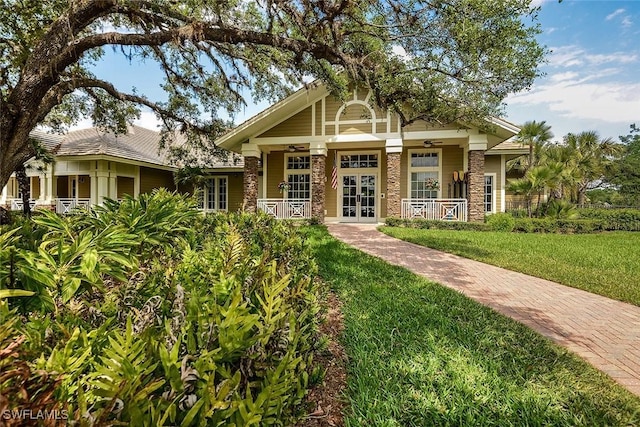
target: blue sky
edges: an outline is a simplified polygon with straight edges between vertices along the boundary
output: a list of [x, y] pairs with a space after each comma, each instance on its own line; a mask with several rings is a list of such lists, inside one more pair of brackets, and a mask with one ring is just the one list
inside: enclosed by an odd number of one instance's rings
[[631, 123], [640, 123], [640, 1], [599, 1], [579, 0], [569, 1], [545, 0], [536, 2], [541, 5], [540, 20], [543, 32], [538, 39], [551, 50], [546, 63], [540, 68], [547, 74], [537, 80], [530, 91], [510, 96], [507, 100], [506, 119], [518, 124], [528, 120], [544, 120], [551, 125], [557, 140], [568, 133], [595, 129], [601, 136], [616, 138], [620, 135], [627, 134]]
[[[547, 46], [551, 51], [541, 69], [546, 75], [537, 79], [530, 91], [509, 96], [506, 101], [505, 118], [517, 125], [529, 120], [544, 120], [550, 124], [557, 140], [570, 132], [596, 130], [604, 137], [614, 138], [628, 133], [630, 123], [640, 123], [640, 0], [615, 1], [565, 0], [561, 3], [556, 0], [533, 0], [541, 8], [539, 21], [543, 32], [539, 37], [540, 43]], [[154, 63], [127, 62], [122, 56], [109, 54], [96, 70], [98, 76], [112, 80], [120, 89], [129, 91], [133, 87], [155, 100], [163, 96], [160, 88], [161, 74], [158, 66]], [[266, 103], [255, 104], [248, 99], [249, 106], [234, 118], [239, 123], [267, 107]], [[148, 112], [143, 114], [138, 124], [155, 130], [157, 123], [153, 114]], [[80, 127], [90, 126], [89, 122], [83, 122]]]

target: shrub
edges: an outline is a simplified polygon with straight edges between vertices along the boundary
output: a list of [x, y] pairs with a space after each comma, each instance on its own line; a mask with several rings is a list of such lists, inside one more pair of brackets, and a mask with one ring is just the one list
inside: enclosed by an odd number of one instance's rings
[[430, 229], [455, 230], [483, 231], [487, 231], [490, 229], [488, 225], [484, 223], [466, 222], [444, 221], [417, 219], [409, 219], [387, 218], [384, 225], [409, 228]]
[[574, 205], [567, 201], [563, 200], [553, 199], [543, 206], [541, 210], [544, 212], [546, 217], [554, 218], [559, 219], [575, 219], [579, 217], [579, 214], [577, 210]]
[[604, 230], [613, 231], [617, 230], [624, 231], [640, 231], [640, 209], [599, 209], [585, 208], [577, 210], [581, 218], [590, 219], [594, 219], [604, 221]]
[[506, 232], [511, 232], [515, 225], [516, 220], [511, 214], [505, 213], [496, 213], [486, 217], [486, 222], [491, 230], [495, 231]]
[[[63, 247], [85, 248], [98, 253], [95, 265], [79, 258], [76, 275], [95, 287], [94, 292], [72, 293], [67, 303], [54, 293], [55, 311], [46, 312], [30, 311], [17, 323], [18, 314], [0, 300], [0, 330], [11, 330], [4, 341], [22, 336], [24, 351], [17, 353], [15, 363], [56, 380], [46, 390], [55, 389], [54, 402], [47, 401], [48, 407], [65, 408], [71, 420], [80, 424], [90, 421], [94, 425], [283, 425], [291, 421], [308, 385], [314, 346], [317, 341], [319, 303], [315, 264], [297, 229], [265, 215], [219, 214], [203, 217], [173, 210], [186, 208], [180, 198], [160, 196], [149, 198], [144, 209], [137, 200], [124, 208], [110, 203], [102, 212], [113, 221], [105, 231], [96, 233], [99, 224], [106, 224], [106, 219], [95, 213], [70, 219], [44, 213], [36, 226], [46, 228], [45, 242], [61, 238]], [[112, 273], [101, 270], [110, 258], [99, 253], [108, 252], [138, 254], [135, 268], [127, 267], [122, 280], [113, 280]], [[135, 251], [139, 236], [132, 234], [120, 252], [110, 233], [125, 233], [140, 226], [144, 235], [155, 241], [142, 252]], [[0, 253], [15, 251], [15, 236], [3, 235]], [[54, 247], [47, 242], [38, 256], [52, 258], [56, 264], [62, 255], [53, 255]], [[184, 221], [194, 219], [198, 229], [185, 228]], [[162, 215], [160, 203], [173, 206]], [[173, 240], [181, 244], [167, 248]], [[20, 402], [8, 401], [9, 408]], [[4, 348], [0, 332], [0, 351]], [[62, 253], [76, 253], [65, 248]], [[129, 211], [134, 217], [124, 218]]]

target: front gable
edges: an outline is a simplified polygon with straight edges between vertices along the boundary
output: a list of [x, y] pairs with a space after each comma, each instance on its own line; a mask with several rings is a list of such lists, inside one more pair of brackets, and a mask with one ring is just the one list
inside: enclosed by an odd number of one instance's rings
[[355, 88], [344, 102], [330, 94], [323, 85], [318, 85], [301, 90], [250, 119], [220, 138], [217, 142], [220, 147], [242, 153], [242, 144], [248, 142], [254, 145], [263, 146], [263, 151], [289, 145], [309, 147], [315, 144], [382, 143], [389, 140], [420, 141], [430, 140], [463, 147], [469, 144], [472, 139], [485, 141], [485, 150], [492, 147], [517, 133], [518, 128], [500, 119], [488, 118], [494, 129], [491, 133], [483, 133], [476, 127], [463, 125], [456, 123], [445, 125], [435, 125], [422, 121], [417, 121], [401, 128], [398, 116], [370, 104], [371, 91]]

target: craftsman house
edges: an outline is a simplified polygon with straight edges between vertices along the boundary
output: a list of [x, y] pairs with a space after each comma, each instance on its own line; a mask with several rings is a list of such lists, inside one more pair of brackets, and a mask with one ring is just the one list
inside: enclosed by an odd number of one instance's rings
[[345, 104], [331, 96], [323, 84], [302, 89], [243, 123], [221, 137], [217, 142], [220, 147], [242, 154], [244, 158], [244, 175], [243, 194], [245, 210], [264, 210], [279, 218], [317, 218], [322, 221], [359, 222], [376, 222], [388, 217], [420, 218], [459, 221], [482, 221], [486, 214], [505, 210], [507, 196], [505, 190], [505, 161], [524, 151], [521, 145], [503, 142], [520, 132], [518, 127], [499, 118], [488, 118], [491, 130], [487, 133], [468, 125], [431, 126], [419, 121], [403, 128], [397, 116], [370, 106], [368, 91], [356, 89]]
[[[38, 130], [31, 133], [54, 155], [55, 163], [48, 165], [43, 165], [36, 161], [29, 162], [27, 171], [30, 181], [30, 203], [32, 208], [49, 207], [62, 214], [69, 213], [75, 208], [101, 204], [104, 198], [121, 199], [126, 194], [134, 197], [162, 187], [172, 190], [190, 191], [192, 189], [178, 188], [174, 182], [174, 172], [179, 168], [169, 160], [166, 152], [158, 149], [160, 133], [137, 126], [131, 126], [126, 135], [116, 135], [93, 128], [72, 131], [65, 135], [51, 135]], [[229, 161], [219, 161], [207, 167], [208, 183], [203, 193], [202, 209], [207, 211], [228, 210], [239, 210], [242, 205], [242, 158], [237, 156], [229, 156]], [[0, 195], [0, 205], [13, 210], [21, 210], [23, 202], [16, 179], [12, 176]]]

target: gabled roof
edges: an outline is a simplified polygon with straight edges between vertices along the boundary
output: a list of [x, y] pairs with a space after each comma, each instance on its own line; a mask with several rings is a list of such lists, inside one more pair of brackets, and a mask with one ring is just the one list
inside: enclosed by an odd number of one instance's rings
[[513, 137], [497, 145], [486, 152], [486, 154], [524, 154], [530, 152], [527, 146], [523, 144], [516, 141], [514, 136]]
[[[327, 87], [320, 80], [316, 80], [295, 92], [289, 96], [255, 115], [236, 127], [231, 129], [216, 140], [216, 145], [224, 149], [241, 152], [241, 144], [249, 139], [266, 131], [284, 119], [300, 111], [329, 94]], [[498, 117], [487, 117], [486, 121], [495, 127], [495, 135], [503, 139], [507, 139], [518, 133], [521, 129], [516, 125]]]
[[224, 149], [239, 152], [241, 143], [277, 124], [279, 120], [274, 120], [275, 116], [280, 119], [290, 116], [303, 109], [307, 106], [329, 94], [325, 85], [317, 80], [308, 84], [282, 100], [253, 116], [241, 124], [231, 129], [216, 140], [216, 145]]

